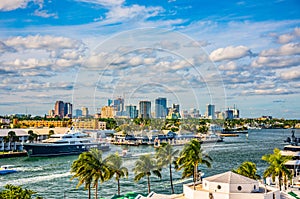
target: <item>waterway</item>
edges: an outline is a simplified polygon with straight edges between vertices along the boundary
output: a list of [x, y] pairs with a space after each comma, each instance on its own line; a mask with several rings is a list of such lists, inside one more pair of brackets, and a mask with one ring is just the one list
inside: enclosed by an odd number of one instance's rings
[[[33, 158], [23, 157], [4, 159], [0, 159], [0, 165], [15, 165], [19, 172], [7, 175], [0, 176], [0, 190], [6, 184], [20, 185], [25, 188], [28, 188], [37, 192], [41, 196], [46, 199], [74, 198], [87, 198], [87, 191], [80, 187], [76, 190], [77, 180], [75, 179], [71, 181], [70, 167], [72, 163], [79, 156], [66, 156], [62, 157], [42, 158]], [[291, 129], [264, 129], [262, 130], [253, 130], [249, 131], [248, 136], [241, 134], [237, 137], [225, 137], [224, 142], [205, 144], [201, 147], [211, 156], [213, 160], [211, 168], [201, 167], [201, 170], [205, 173], [205, 177], [231, 170], [238, 167], [242, 162], [247, 161], [255, 162], [258, 168], [258, 174], [262, 174], [267, 165], [261, 158], [264, 154], [268, 154], [272, 153], [274, 148], [282, 149], [285, 144], [284, 141], [286, 137], [291, 136]], [[124, 166], [128, 168], [130, 176], [126, 179], [121, 179], [121, 193], [135, 192], [147, 194], [147, 185], [146, 178], [137, 183], [133, 181], [134, 175], [132, 171], [134, 167], [136, 159], [124, 159]], [[168, 169], [162, 171], [163, 178], [161, 179], [151, 176], [151, 190], [156, 192], [169, 194], [170, 190]], [[101, 184], [99, 193], [101, 198], [111, 198], [117, 191], [117, 184], [114, 178]], [[139, 153], [154, 152], [153, 146], [133, 146], [128, 149], [133, 153]], [[173, 175], [175, 183], [175, 193], [182, 193], [182, 182], [180, 181], [181, 173], [174, 171]], [[122, 152], [122, 146], [111, 145], [111, 151], [104, 152], [104, 156], [117, 151], [120, 153]], [[295, 130], [295, 136], [300, 138], [300, 130]], [[180, 149], [183, 147], [177, 147]]]

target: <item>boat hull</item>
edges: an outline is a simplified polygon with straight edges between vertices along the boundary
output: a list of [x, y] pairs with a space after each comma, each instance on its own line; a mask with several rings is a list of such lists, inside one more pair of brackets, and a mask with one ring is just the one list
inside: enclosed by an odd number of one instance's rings
[[52, 144], [32, 143], [27, 143], [23, 145], [23, 147], [26, 151], [29, 157], [47, 157], [54, 156], [73, 155], [77, 155], [89, 150], [93, 148], [98, 148], [99, 150], [106, 151], [110, 150], [109, 145], [97, 144], [78, 144], [70, 145], [72, 144], [66, 145]]

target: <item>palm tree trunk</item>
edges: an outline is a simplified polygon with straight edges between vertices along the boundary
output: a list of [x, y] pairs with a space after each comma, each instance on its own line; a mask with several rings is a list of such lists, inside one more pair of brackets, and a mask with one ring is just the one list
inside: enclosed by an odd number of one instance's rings
[[118, 178], [117, 182], [118, 186], [118, 195], [120, 195], [120, 180]]
[[95, 199], [98, 199], [98, 181], [95, 185]]
[[170, 178], [171, 188], [172, 194], [174, 194], [174, 190], [172, 176], [172, 166], [170, 163], [169, 166]]
[[282, 177], [280, 172], [279, 174], [279, 178], [278, 176], [279, 180], [279, 186], [281, 192], [282, 181]]
[[151, 192], [150, 187], [150, 176], [148, 174], [147, 178], [148, 182], [148, 194]]
[[91, 197], [91, 187], [89, 183], [88, 188], [88, 199], [92, 198]]
[[197, 177], [198, 167], [197, 169], [198, 164], [197, 162], [194, 166], [194, 173], [193, 178], [194, 184], [193, 187], [195, 191], [195, 186]]

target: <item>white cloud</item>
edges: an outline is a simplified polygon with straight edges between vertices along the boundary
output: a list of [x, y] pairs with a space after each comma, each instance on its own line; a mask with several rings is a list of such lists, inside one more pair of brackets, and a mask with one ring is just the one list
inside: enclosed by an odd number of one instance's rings
[[237, 68], [237, 66], [235, 62], [231, 61], [225, 64], [223, 64], [219, 66], [219, 70], [225, 70], [223, 71], [232, 70], [236, 70]]
[[282, 78], [284, 80], [294, 80], [299, 81], [300, 79], [300, 67], [299, 67], [295, 68], [295, 69], [283, 72], [280, 74], [280, 78]]
[[125, 1], [126, 0], [79, 0], [77, 1], [89, 3], [102, 5], [108, 7], [114, 6], [118, 6], [122, 5]]
[[47, 35], [43, 36], [39, 35], [34, 35], [36, 36], [31, 36], [23, 37], [19, 36], [17, 37], [13, 37], [3, 41], [7, 46], [10, 46], [15, 48], [32, 49], [45, 49], [49, 50], [66, 49], [73, 49], [80, 48], [82, 44], [80, 41], [79, 41], [64, 37], [58, 37]]
[[300, 60], [298, 56], [292, 57], [263, 57], [259, 56], [258, 58], [251, 63], [251, 66], [256, 67], [267, 67], [278, 68], [291, 67], [300, 64]]
[[9, 11], [14, 10], [20, 8], [25, 8], [30, 0], [1, 0], [0, 3], [0, 11]]
[[229, 46], [225, 48], [220, 48], [211, 52], [209, 56], [212, 61], [216, 61], [229, 60], [239, 59], [243, 57], [248, 56], [252, 54], [249, 48], [244, 46], [235, 46], [237, 47], [231, 46]]
[[292, 41], [298, 37], [300, 37], [300, 28], [295, 28], [293, 32], [285, 34], [278, 36], [278, 40], [277, 38], [278, 43], [282, 43], [282, 44], [291, 42]]
[[260, 54], [260, 56], [275, 56], [296, 55], [300, 54], [300, 43], [288, 43], [283, 45], [279, 48], [276, 49], [274, 48], [267, 50], [263, 50]]
[[48, 13], [48, 11], [46, 10], [35, 10], [34, 15], [37, 16], [45, 18], [51, 18], [49, 17], [58, 18], [58, 15], [54, 13]]
[[160, 7], [147, 7], [138, 5], [134, 4], [136, 5], [128, 6], [118, 6], [112, 7], [106, 15], [105, 23], [110, 23], [119, 22], [117, 23], [123, 22], [130, 19], [136, 19], [140, 20], [149, 18], [150, 17], [156, 16], [160, 13], [164, 11], [164, 9]]

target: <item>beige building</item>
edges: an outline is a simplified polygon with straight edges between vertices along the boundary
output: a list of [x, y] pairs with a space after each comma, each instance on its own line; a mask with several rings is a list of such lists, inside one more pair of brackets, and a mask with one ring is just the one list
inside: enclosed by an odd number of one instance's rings
[[73, 121], [73, 125], [75, 128], [82, 129], [90, 129], [101, 130], [106, 129], [106, 122], [99, 121], [96, 119], [92, 119], [88, 120], [75, 120]]
[[18, 121], [18, 124], [22, 125], [20, 126], [35, 127], [35, 128], [42, 127], [66, 127], [70, 126], [69, 121], [57, 121], [41, 120], [21, 120], [23, 121]]
[[114, 118], [114, 107], [110, 106], [105, 106], [101, 108], [101, 118]]

